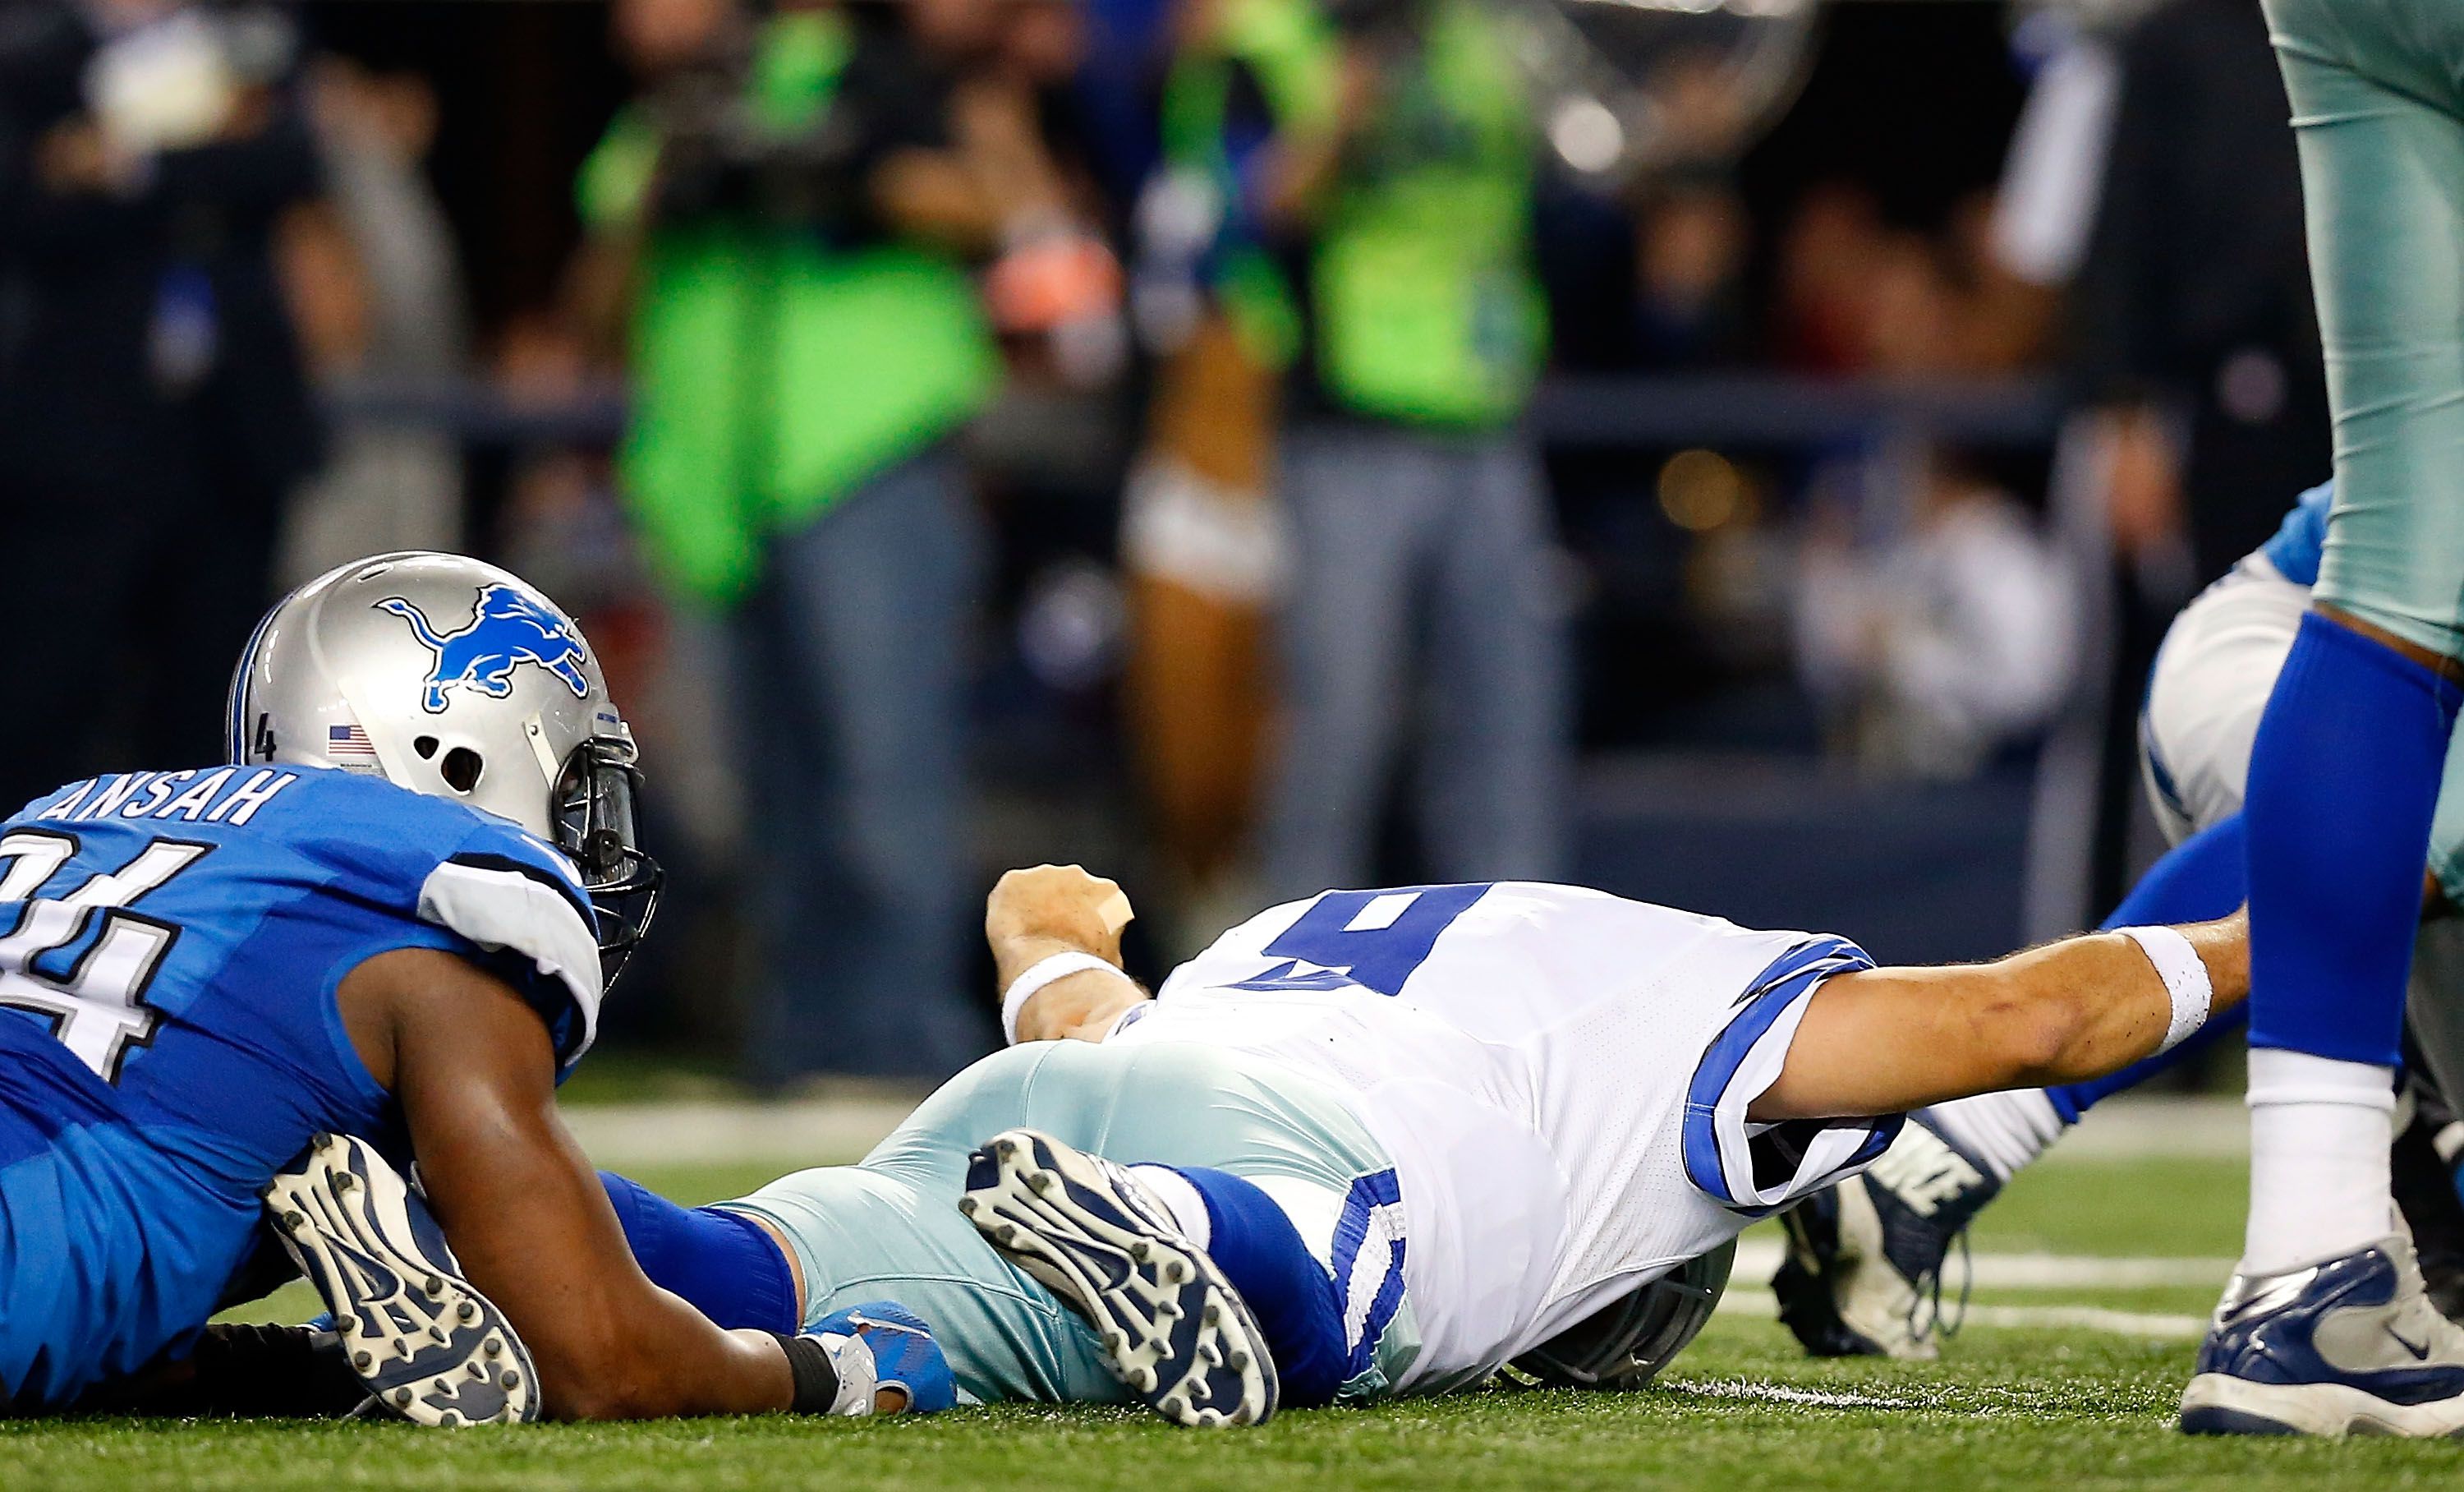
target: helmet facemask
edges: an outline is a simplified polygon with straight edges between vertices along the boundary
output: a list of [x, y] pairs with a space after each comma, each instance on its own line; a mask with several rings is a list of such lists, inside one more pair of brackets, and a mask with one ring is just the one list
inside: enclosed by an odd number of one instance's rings
[[632, 744], [620, 738], [595, 737], [581, 743], [569, 755], [549, 800], [556, 846], [576, 864], [596, 916], [604, 986], [611, 987], [652, 922], [665, 878], [660, 865], [638, 846], [635, 807], [641, 782]]
[[463, 556], [406, 550], [345, 564], [292, 592], [260, 622], [233, 676], [229, 725], [232, 762], [293, 763], [378, 776], [414, 793], [444, 798], [510, 822], [554, 847], [574, 864], [593, 914], [605, 991], [640, 940], [654, 911], [663, 874], [637, 841], [637, 752], [581, 630], [550, 599], [507, 571]]
[[1642, 1389], [1691, 1341], [1707, 1321], [1724, 1291], [1734, 1260], [1734, 1240], [1678, 1266], [1666, 1276], [1632, 1291], [1512, 1360], [1511, 1367], [1528, 1378], [1547, 1387], [1602, 1390]]

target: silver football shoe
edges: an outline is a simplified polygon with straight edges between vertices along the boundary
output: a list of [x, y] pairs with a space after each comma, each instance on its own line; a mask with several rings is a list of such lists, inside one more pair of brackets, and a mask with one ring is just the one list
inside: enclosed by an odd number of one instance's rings
[[528, 1352], [499, 1309], [466, 1280], [425, 1203], [374, 1149], [356, 1138], [319, 1134], [299, 1166], [275, 1177], [263, 1194], [273, 1229], [331, 1310], [346, 1361], [383, 1410], [425, 1425], [449, 1427], [534, 1421], [541, 1412], [537, 1376]]
[[2409, 1240], [2399, 1234], [2345, 1256], [2266, 1276], [2235, 1275], [2218, 1307], [2181, 1403], [2180, 1429], [2193, 1435], [2464, 1436], [2464, 1329], [2446, 1320], [2430, 1301]]
[[1002, 1255], [1053, 1291], [1094, 1328], [1110, 1369], [1152, 1409], [1174, 1423], [1197, 1428], [1265, 1422], [1275, 1411], [1280, 1385], [1269, 1349], [1249, 1307], [1201, 1247], [1180, 1231], [1164, 1203], [1124, 1168], [1032, 1130], [1013, 1128], [973, 1152], [960, 1210]]

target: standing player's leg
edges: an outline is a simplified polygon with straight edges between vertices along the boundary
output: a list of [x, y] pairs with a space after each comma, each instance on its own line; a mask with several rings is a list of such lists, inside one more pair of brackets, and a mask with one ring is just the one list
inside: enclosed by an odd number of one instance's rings
[[2458, 694], [2444, 666], [2456, 656], [2464, 577], [2464, 102], [2431, 49], [2458, 34], [2457, 21], [2400, 0], [2333, 7], [2324, 0], [2270, 0], [2266, 6], [2299, 131], [2312, 266], [2337, 421], [2338, 490], [2316, 601], [2280, 676], [2253, 749], [2248, 796], [2255, 994], [2251, 1022], [2252, 1200], [2245, 1256], [2184, 1398], [2183, 1428], [2209, 1433], [2445, 1434], [2464, 1427], [2464, 1336], [2431, 1309], [2393, 1217], [2387, 1159], [2392, 1091], [2424, 855]]

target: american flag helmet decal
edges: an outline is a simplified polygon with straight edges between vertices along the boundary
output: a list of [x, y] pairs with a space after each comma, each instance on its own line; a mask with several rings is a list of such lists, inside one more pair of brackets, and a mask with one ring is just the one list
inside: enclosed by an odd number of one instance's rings
[[326, 755], [338, 765], [377, 765], [377, 759], [372, 743], [366, 731], [357, 724], [330, 725], [327, 731]]

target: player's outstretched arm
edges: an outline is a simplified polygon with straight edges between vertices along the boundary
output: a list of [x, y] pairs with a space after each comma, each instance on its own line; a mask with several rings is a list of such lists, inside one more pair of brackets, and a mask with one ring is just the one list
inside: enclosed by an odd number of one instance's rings
[[[2120, 931], [2069, 938], [1986, 965], [1922, 969], [1877, 969], [1835, 976], [1816, 990], [1791, 1044], [1782, 1074], [1749, 1108], [1751, 1121], [1852, 1117], [1898, 1113], [1980, 1093], [2079, 1081], [2117, 1071], [2179, 1037], [2175, 987], [2196, 976], [2186, 965], [2169, 981], [2139, 941]], [[2238, 912], [2231, 919], [2175, 928], [2207, 979], [2210, 1019], [2246, 998], [2249, 981], [2246, 916]]]
[[785, 1411], [795, 1398], [792, 1370], [779, 1342], [761, 1333], [722, 1331], [679, 1298], [652, 1285], [636, 1263], [596, 1173], [556, 1114], [555, 1058], [546, 1026], [512, 989], [455, 955], [409, 948], [371, 958], [344, 981], [341, 1000], [356, 1047], [401, 1103], [430, 1204], [473, 1283], [501, 1307], [533, 1354], [547, 1414], [560, 1418], [595, 1419]]
[[1004, 997], [1003, 1025], [1013, 1041], [1062, 1039], [1102, 1040], [1128, 1009], [1151, 996], [1120, 969], [1120, 935], [1133, 914], [1118, 883], [1090, 875], [1079, 866], [1041, 865], [1005, 872], [988, 898], [985, 926]]

